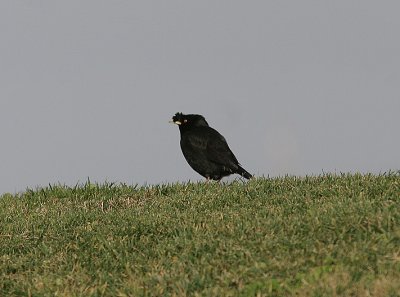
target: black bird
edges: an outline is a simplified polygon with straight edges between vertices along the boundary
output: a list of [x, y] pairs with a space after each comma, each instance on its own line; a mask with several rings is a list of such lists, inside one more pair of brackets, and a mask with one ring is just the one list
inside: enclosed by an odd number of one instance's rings
[[203, 116], [195, 114], [188, 114], [176, 113], [171, 121], [179, 126], [180, 134], [180, 145], [184, 156], [189, 164], [194, 170], [205, 178], [219, 181], [225, 176], [232, 174], [239, 174], [247, 179], [252, 178], [252, 175], [242, 168], [237, 159], [230, 149], [224, 137], [217, 131], [209, 126], [207, 122]]

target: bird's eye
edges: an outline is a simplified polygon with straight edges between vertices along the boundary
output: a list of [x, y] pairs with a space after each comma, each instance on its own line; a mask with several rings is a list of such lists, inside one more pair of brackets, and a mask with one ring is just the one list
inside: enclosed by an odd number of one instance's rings
[[186, 123], [187, 121], [185, 118], [183, 122]]

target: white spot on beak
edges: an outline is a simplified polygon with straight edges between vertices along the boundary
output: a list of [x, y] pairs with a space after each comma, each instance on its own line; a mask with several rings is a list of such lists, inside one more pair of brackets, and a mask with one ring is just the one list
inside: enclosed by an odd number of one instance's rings
[[174, 124], [181, 125], [181, 122], [179, 121], [175, 121], [171, 120], [170, 122], [169, 120], [169, 123]]

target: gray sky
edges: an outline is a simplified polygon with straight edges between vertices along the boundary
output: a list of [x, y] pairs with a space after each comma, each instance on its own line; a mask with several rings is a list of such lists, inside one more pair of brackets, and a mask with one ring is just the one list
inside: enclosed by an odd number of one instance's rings
[[88, 180], [147, 184], [203, 179], [187, 165], [180, 150], [178, 128], [167, 123], [176, 111], [203, 114], [211, 125], [224, 135], [237, 158], [248, 171], [257, 175], [318, 174], [325, 172], [378, 172], [400, 169], [400, 115], [400, 1], [294, 1], [102, 1], [7, 0], [0, 2], [0, 192], [14, 192], [58, 182], [71, 185]]

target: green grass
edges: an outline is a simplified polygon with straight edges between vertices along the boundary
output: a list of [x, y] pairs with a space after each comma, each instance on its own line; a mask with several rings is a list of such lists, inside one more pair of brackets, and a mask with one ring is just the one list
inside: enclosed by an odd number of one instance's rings
[[60, 185], [25, 192], [18, 195], [4, 194], [0, 200], [0, 296], [383, 296], [400, 296], [400, 176], [397, 172], [380, 175], [327, 175], [312, 177], [288, 177], [268, 179], [253, 179], [247, 183], [235, 182], [231, 184], [203, 183], [174, 184], [149, 187], [135, 187], [124, 185], [87, 183], [73, 188]]

